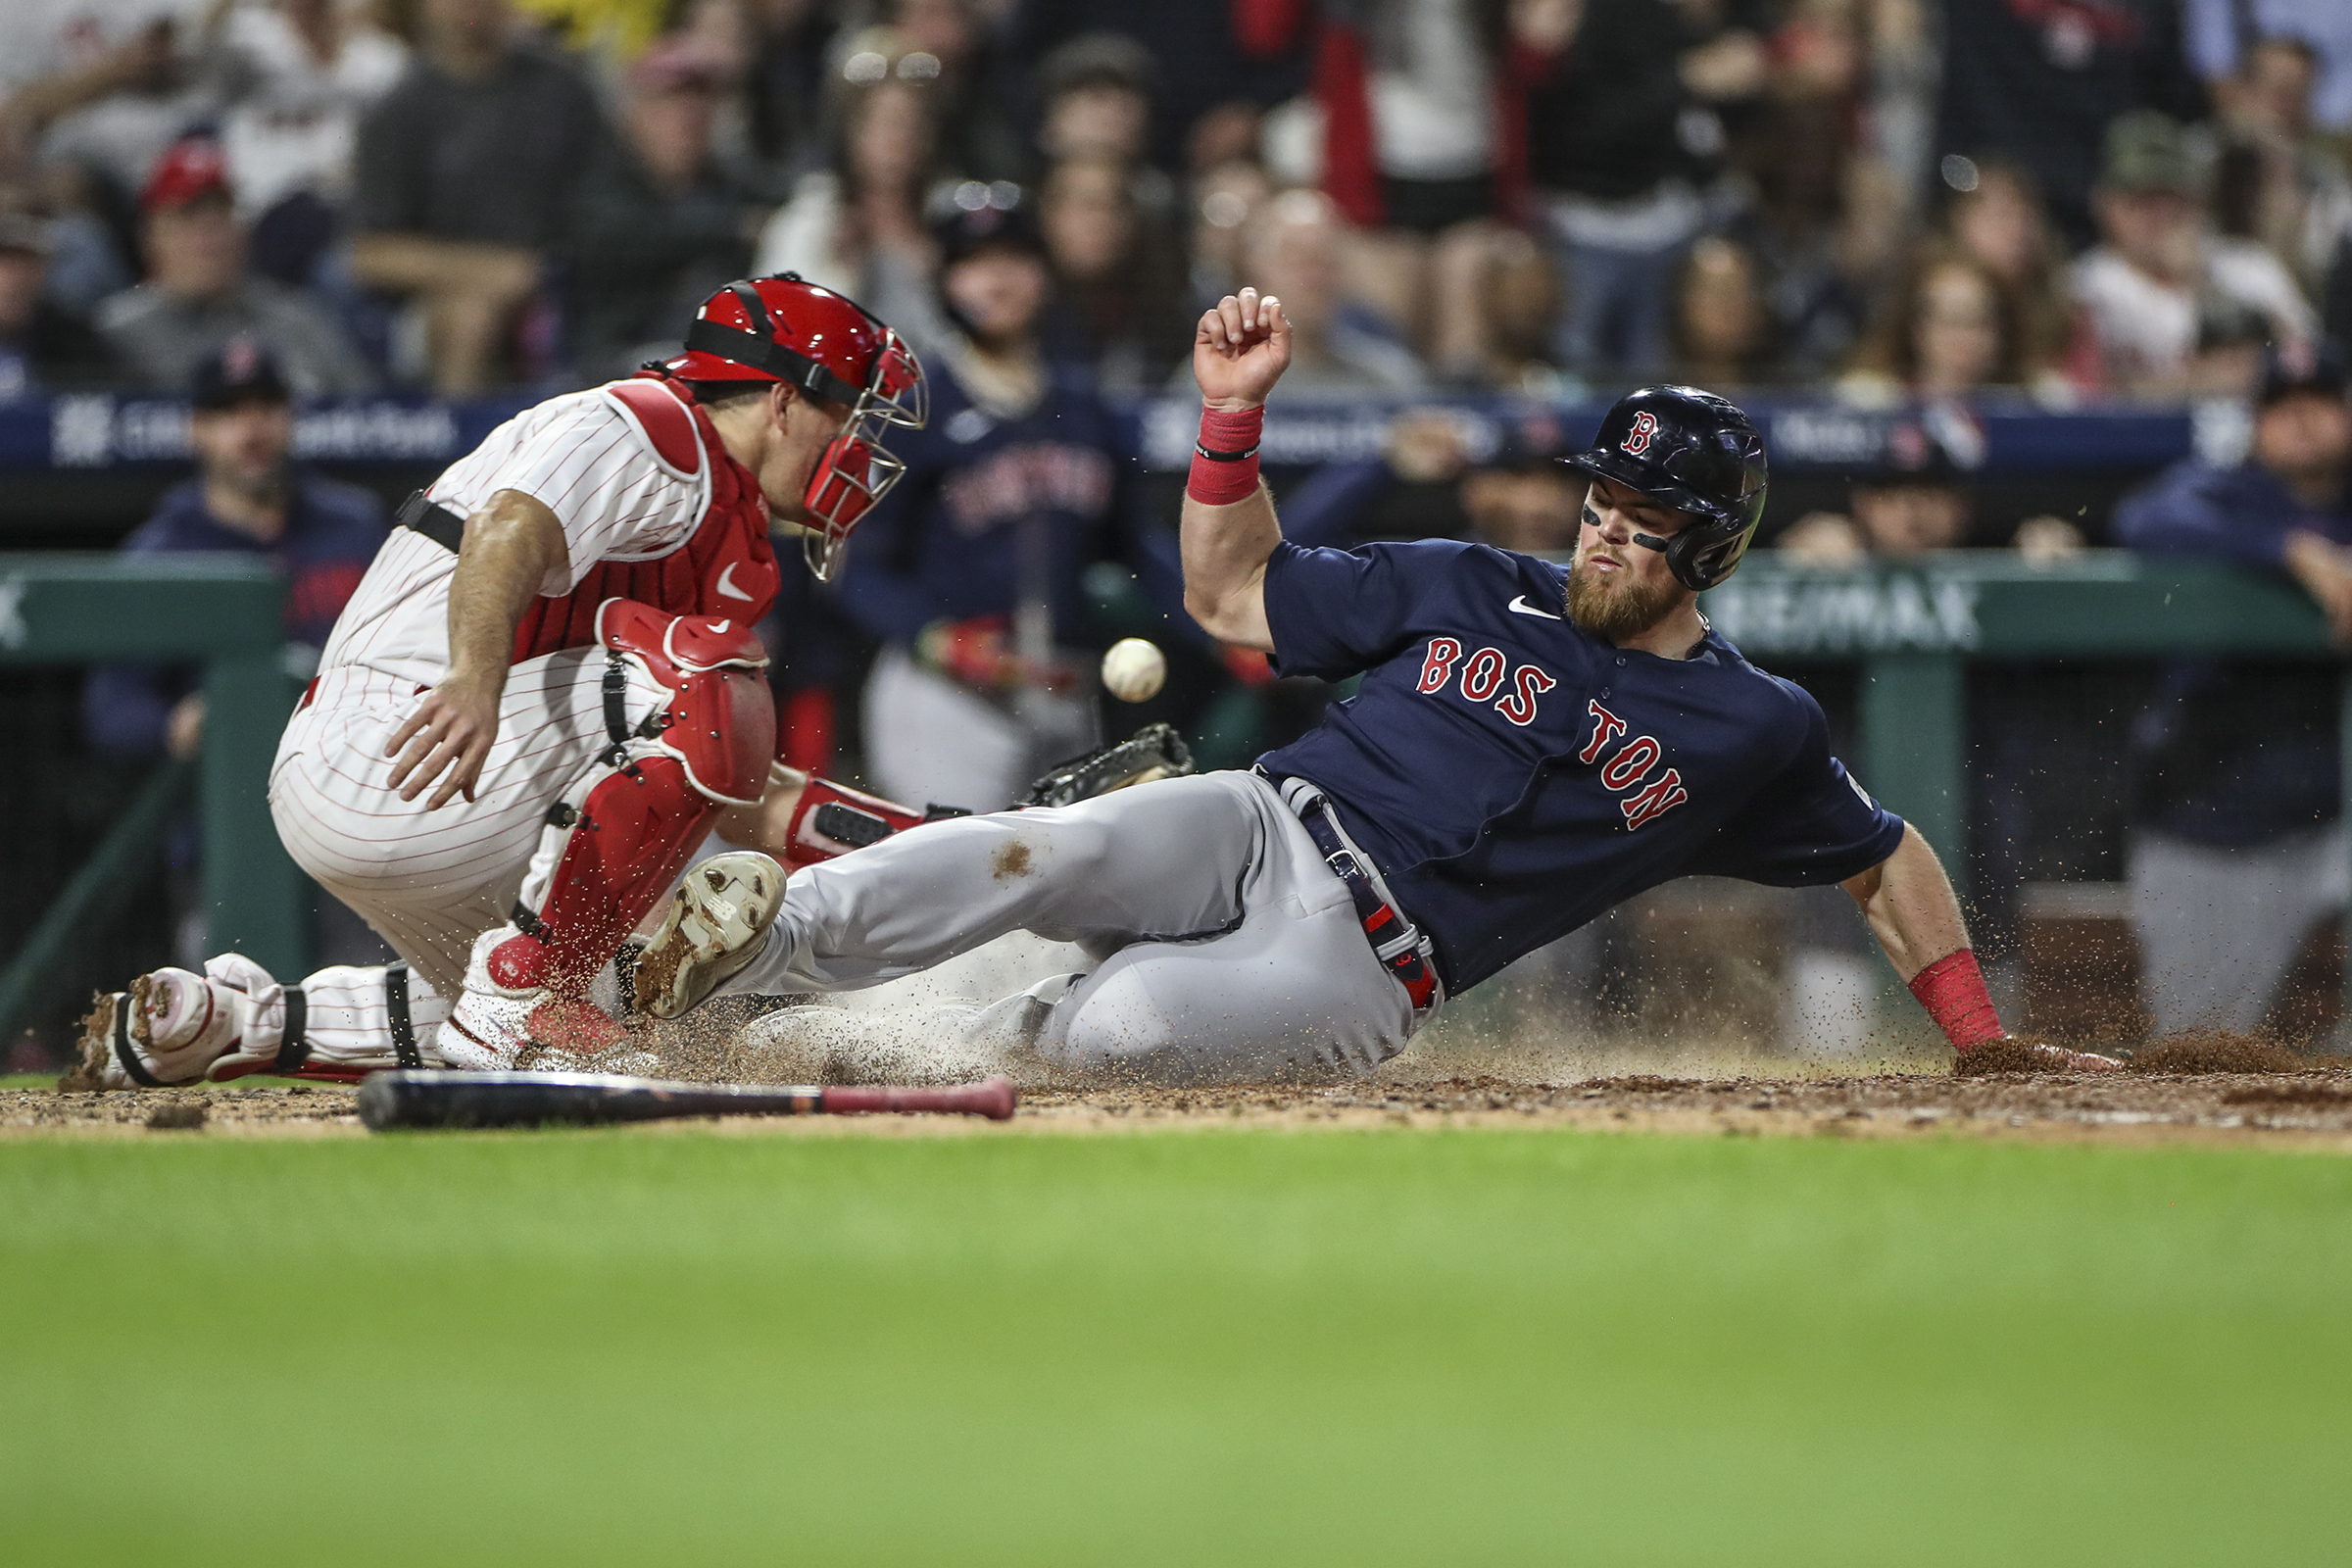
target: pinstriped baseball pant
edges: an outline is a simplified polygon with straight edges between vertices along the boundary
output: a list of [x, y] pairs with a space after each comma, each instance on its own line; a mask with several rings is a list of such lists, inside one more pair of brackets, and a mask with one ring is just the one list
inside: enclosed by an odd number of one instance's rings
[[[502, 698], [500, 727], [471, 801], [459, 796], [434, 811], [392, 791], [386, 745], [422, 696], [415, 682], [357, 665], [323, 672], [308, 704], [291, 718], [271, 769], [269, 800], [281, 840], [296, 863], [368, 922], [411, 966], [411, 1010], [422, 1046], [460, 991], [474, 937], [508, 921], [541, 837], [547, 811], [610, 745], [603, 703], [606, 651], [584, 647], [526, 661], [512, 667]], [[381, 969], [322, 970], [308, 1028], [315, 1046], [331, 1058], [390, 1050]], [[629, 712], [640, 715], [661, 699], [650, 689], [631, 691]]]

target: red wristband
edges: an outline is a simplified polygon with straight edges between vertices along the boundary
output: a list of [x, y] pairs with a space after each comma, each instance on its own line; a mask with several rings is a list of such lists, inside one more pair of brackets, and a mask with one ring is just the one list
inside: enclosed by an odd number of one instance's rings
[[1255, 492], [1259, 483], [1258, 448], [1265, 410], [1261, 406], [1234, 412], [1204, 408], [1187, 489], [1188, 497], [1204, 505], [1221, 506], [1235, 504]]
[[1961, 949], [1921, 969], [1908, 987], [1956, 1050], [1964, 1052], [1985, 1041], [2004, 1037], [2004, 1032], [1972, 949]]

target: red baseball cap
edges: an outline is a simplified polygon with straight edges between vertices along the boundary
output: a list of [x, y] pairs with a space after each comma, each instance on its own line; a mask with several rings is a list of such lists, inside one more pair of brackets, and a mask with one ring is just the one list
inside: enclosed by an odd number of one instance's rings
[[180, 206], [211, 194], [228, 195], [230, 188], [225, 162], [220, 143], [209, 137], [187, 136], [173, 143], [155, 163], [141, 192], [140, 205], [148, 213]]

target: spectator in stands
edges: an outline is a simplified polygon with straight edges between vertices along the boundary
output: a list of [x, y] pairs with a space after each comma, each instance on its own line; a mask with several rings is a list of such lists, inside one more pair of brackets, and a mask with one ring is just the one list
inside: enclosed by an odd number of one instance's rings
[[51, 245], [46, 225], [27, 215], [0, 212], [0, 405], [42, 391], [68, 389], [106, 377], [112, 363], [103, 341], [85, 323], [58, 308], [43, 292]]
[[724, 73], [689, 40], [675, 38], [653, 45], [629, 70], [617, 133], [603, 139], [580, 179], [568, 234], [578, 311], [573, 340], [573, 361], [586, 374], [599, 378], [628, 374], [646, 360], [673, 350], [701, 303], [717, 287], [749, 270], [754, 235], [766, 211], [711, 155], [712, 128]]
[[[2337, 671], [2327, 666], [2195, 660], [2170, 665], [2131, 736], [2135, 776], [2131, 876], [2144, 985], [2160, 1033], [2200, 1026], [2254, 1028], [2313, 925], [2346, 904], [2345, 854], [2338, 814]], [[2267, 360], [2248, 459], [2225, 468], [2192, 458], [2174, 466], [2117, 508], [2114, 530], [2122, 544], [2148, 554], [2204, 559], [2287, 575], [2325, 611], [2339, 645], [2352, 646], [2352, 420], [2345, 362], [2336, 350], [2288, 346]]]
[[[1331, 396], [1421, 391], [1428, 379], [1414, 354], [1387, 332], [1383, 319], [1347, 294], [1344, 248], [1348, 229], [1332, 199], [1317, 190], [1292, 189], [1273, 198], [1247, 238], [1247, 270], [1261, 292], [1280, 298], [1293, 331], [1293, 359], [1283, 380], [1287, 393]], [[1175, 379], [1189, 386], [1189, 371], [1179, 368]]]
[[[1871, 558], [1904, 560], [1969, 545], [1976, 508], [1970, 487], [1972, 465], [1957, 460], [1953, 448], [1982, 462], [1971, 444], [1982, 440], [1966, 427], [1947, 426], [1940, 438], [1930, 426], [1944, 420], [1901, 421], [1890, 427], [1882, 463], [1851, 485], [1847, 514], [1819, 511], [1801, 516], [1778, 536], [1774, 546], [1789, 558], [1822, 567], [1848, 567]], [[2079, 530], [2062, 519], [2045, 515], [2028, 518], [2017, 526], [2009, 543], [2032, 563], [2042, 564], [2080, 551], [2084, 543]]]
[[2248, 44], [2266, 38], [2290, 37], [2306, 43], [2313, 51], [2318, 69], [2310, 102], [2314, 123], [2323, 131], [2340, 140], [2352, 131], [2352, 11], [2336, 0], [2184, 0], [2187, 50], [2191, 62], [2226, 112], [2245, 63], [2243, 57]]
[[957, 172], [983, 180], [1026, 180], [1034, 166], [1009, 97], [1020, 68], [1004, 54], [976, 0], [892, 0], [883, 9], [890, 27], [918, 61], [936, 62], [929, 70], [941, 145], [953, 149]]
[[2211, 386], [2197, 359], [2200, 315], [2230, 309], [2259, 313], [2281, 344], [2308, 344], [2318, 329], [2312, 310], [2278, 258], [2256, 242], [2212, 236], [2201, 206], [2203, 183], [2180, 124], [2160, 114], [2144, 110], [2121, 117], [2109, 129], [2096, 208], [2103, 242], [2075, 264], [2071, 290], [2091, 330], [2100, 368], [2110, 385], [2129, 394], [2170, 396], [2203, 390], [2242, 390]]
[[220, 146], [207, 137], [176, 142], [158, 164], [141, 195], [147, 280], [101, 303], [94, 322], [123, 368], [153, 390], [177, 390], [186, 386], [198, 367], [234, 339], [249, 339], [270, 350], [295, 393], [306, 397], [359, 392], [373, 384], [371, 370], [326, 310], [307, 293], [250, 274], [246, 269], [245, 234], [235, 216]]
[[[1529, 169], [1555, 242], [1566, 302], [1559, 323], [1555, 358], [1580, 375], [1614, 368], [1641, 375], [1663, 368], [1672, 358], [1675, 287], [1681, 260], [1706, 219], [1695, 181], [1708, 147], [1695, 151], [1685, 144], [1685, 131], [1706, 123], [1720, 143], [1720, 121], [1685, 120], [1685, 109], [1698, 109], [1684, 73], [1687, 37], [1676, 8], [1665, 3], [1545, 6], [1551, 30], [1542, 41], [1563, 51], [1556, 66], [1529, 97]], [[1735, 54], [1709, 54], [1725, 80], [1701, 66], [1700, 74], [1721, 91], [1745, 84]]]
[[869, 777], [893, 798], [1001, 808], [1042, 768], [1090, 745], [1096, 727], [1085, 681], [1094, 663], [1077, 651], [1102, 646], [1090, 623], [1082, 574], [1096, 561], [1123, 559], [1157, 608], [1174, 614], [1182, 593], [1172, 537], [1142, 519], [1113, 419], [1086, 378], [1051, 365], [1034, 333], [1050, 283], [1036, 220], [1021, 201], [950, 209], [933, 231], [945, 264], [941, 286], [961, 331], [929, 365], [934, 392], [929, 425], [900, 446], [909, 471], [896, 492], [861, 527], [840, 589], [843, 608], [885, 646], [867, 686], [863, 717]]
[[2071, 245], [2092, 238], [2091, 199], [2106, 126], [2132, 110], [2152, 110], [2190, 122], [2205, 115], [2205, 93], [2183, 56], [2179, 0], [1943, 0], [1944, 60], [1936, 140], [1939, 156], [1971, 156], [1996, 150], [2029, 168]]
[[[287, 579], [286, 636], [314, 665], [337, 617], [387, 534], [383, 509], [372, 493], [317, 475], [290, 461], [294, 422], [289, 382], [271, 352], [251, 338], [235, 338], [199, 363], [186, 389], [192, 404], [189, 429], [198, 475], [169, 492], [122, 549], [128, 556], [235, 553], [261, 557]], [[84, 688], [84, 724], [95, 746], [120, 757], [191, 756], [201, 736], [204, 709], [196, 667], [111, 663], [93, 668]]]
[[1729, 389], [1751, 385], [1769, 375], [1772, 358], [1771, 318], [1763, 298], [1756, 261], [1742, 246], [1722, 237], [1709, 236], [1694, 242], [1683, 268], [1676, 295], [1676, 341], [1679, 380], [1709, 389]]
[[1943, 246], [1976, 262], [1997, 278], [2014, 303], [2020, 336], [2019, 349], [2024, 365], [2063, 369], [2072, 339], [2072, 310], [2064, 288], [2059, 248], [2032, 174], [2023, 165], [1995, 153], [1973, 157], [1956, 155], [1944, 161], [1943, 181], [1950, 193], [1943, 220]]
[[396, 85], [407, 67], [408, 50], [356, 6], [332, 0], [249, 0], [214, 12], [206, 40], [212, 75], [223, 106], [220, 132], [241, 218], [249, 226], [253, 267], [259, 274], [292, 284], [307, 284], [319, 258], [336, 237], [352, 192], [352, 164], [361, 117]]
[[946, 329], [935, 299], [936, 254], [923, 220], [928, 197], [950, 191], [985, 206], [991, 186], [972, 180], [958, 186], [944, 182], [931, 77], [906, 69], [914, 56], [897, 34], [872, 28], [852, 40], [832, 106], [832, 166], [802, 177], [790, 201], [769, 220], [757, 240], [755, 268], [760, 274], [788, 270], [859, 301], [926, 353], [942, 345]]
[[2352, 179], [2339, 157], [2313, 134], [2311, 100], [2319, 64], [2315, 47], [2298, 37], [2271, 36], [2256, 40], [2217, 98], [2230, 145], [2225, 163], [2234, 154], [2249, 168], [2235, 194], [2243, 205], [2243, 223], [2224, 227], [2264, 243], [2315, 293], [2324, 287], [2341, 243], [2352, 233]]
[[[1318, 181], [1355, 227], [1350, 247], [1352, 292], [1386, 316], [1447, 378], [1477, 383], [1492, 372], [1493, 352], [1480, 282], [1498, 238], [1497, 219], [1524, 211], [1526, 172], [1516, 126], [1525, 115], [1523, 85], [1533, 51], [1513, 51], [1513, 27], [1528, 31], [1530, 7], [1475, 6], [1452, 0], [1367, 0], [1359, 4], [1253, 5], [1267, 42], [1277, 41], [1272, 13], [1285, 13], [1295, 32], [1313, 29], [1319, 53], [1314, 94], [1323, 131]], [[1560, 21], [1536, 34], [1542, 46], [1556, 49]]]
[[749, 0], [745, 11], [752, 33], [752, 58], [746, 89], [750, 143], [755, 156], [786, 176], [796, 177], [825, 163], [824, 131], [829, 51], [840, 25], [833, 7], [816, 0]]
[[1464, 416], [1452, 410], [1423, 409], [1404, 412], [1392, 420], [1380, 457], [1324, 466], [1286, 494], [1282, 507], [1285, 537], [1303, 546], [1347, 549], [1390, 538], [1468, 537], [1508, 550], [1562, 555], [1574, 549], [1586, 486], [1560, 460], [1568, 450], [1564, 433], [1547, 411], [1501, 422], [1484, 443]]
[[361, 285], [409, 300], [422, 312], [431, 383], [444, 396], [474, 394], [497, 379], [520, 311], [542, 289], [548, 253], [562, 239], [573, 183], [599, 134], [599, 113], [589, 90], [567, 64], [522, 37], [506, 0], [419, 0], [418, 57], [401, 82], [365, 118], [360, 130], [349, 271]]
[[1973, 256], [1935, 245], [1923, 246], [1882, 308], [1838, 386], [1840, 394], [1865, 405], [1966, 397], [1992, 389], [2028, 390], [2062, 399], [2065, 385], [2048, 367], [2030, 359], [2024, 310], [2015, 288]]
[[1043, 336], [1050, 356], [1092, 368], [1105, 393], [1133, 392], [1158, 385], [1179, 364], [1188, 363], [1196, 317], [1186, 309], [1181, 248], [1166, 226], [1140, 211], [1131, 167], [1102, 154], [1078, 154], [1057, 162], [1044, 183], [1039, 217], [1055, 285], [1055, 306], [1046, 314]]
[[1204, 171], [1193, 181], [1194, 219], [1191, 239], [1190, 309], [1198, 314], [1241, 286], [1247, 242], [1258, 216], [1276, 192], [1262, 166], [1250, 160], [1233, 160]]
[[1302, 81], [1305, 53], [1291, 15], [1300, 8], [1294, 0], [1246, 0], [1218, 5], [1138, 4], [1133, 0], [1015, 0], [1006, 32], [1007, 53], [1016, 60], [1042, 62], [1074, 40], [1111, 33], [1134, 41], [1152, 64], [1156, 98], [1143, 156], [1152, 166], [1171, 174], [1195, 173], [1257, 153], [1260, 110], [1291, 95]]

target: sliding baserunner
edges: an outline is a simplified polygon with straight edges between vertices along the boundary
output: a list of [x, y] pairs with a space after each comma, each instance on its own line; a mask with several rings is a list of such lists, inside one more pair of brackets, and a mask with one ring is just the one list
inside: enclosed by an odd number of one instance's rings
[[[1954, 1045], [1964, 1051], [2002, 1035], [1947, 879], [1927, 841], [1870, 799], [1830, 752], [1823, 712], [1803, 690], [1752, 667], [1699, 613], [1694, 596], [1736, 570], [1765, 504], [1766, 454], [1751, 420], [1724, 399], [1681, 386], [1637, 390], [1608, 412], [1593, 449], [1570, 461], [1592, 483], [1571, 565], [1449, 540], [1312, 551], [1284, 542], [1255, 460], [1262, 406], [1289, 361], [1281, 305], [1246, 290], [1200, 318], [1193, 363], [1206, 404], [1181, 525], [1188, 607], [1213, 636], [1269, 654], [1282, 674], [1364, 678], [1359, 694], [1253, 768], [1155, 783], [1055, 810], [985, 815], [941, 824], [792, 875], [772, 930], [727, 989], [784, 993], [849, 990], [909, 974], [1015, 929], [1086, 946], [1096, 964], [985, 1009], [980, 1026], [1017, 1028], [1050, 1062], [1180, 1080], [1366, 1071], [1396, 1054], [1444, 1003], [1628, 897], [1681, 875], [1706, 873], [1788, 886], [1840, 883], [1864, 909], [1894, 966]], [[2053, 1065], [2111, 1066], [2105, 1059], [2052, 1052]]]

